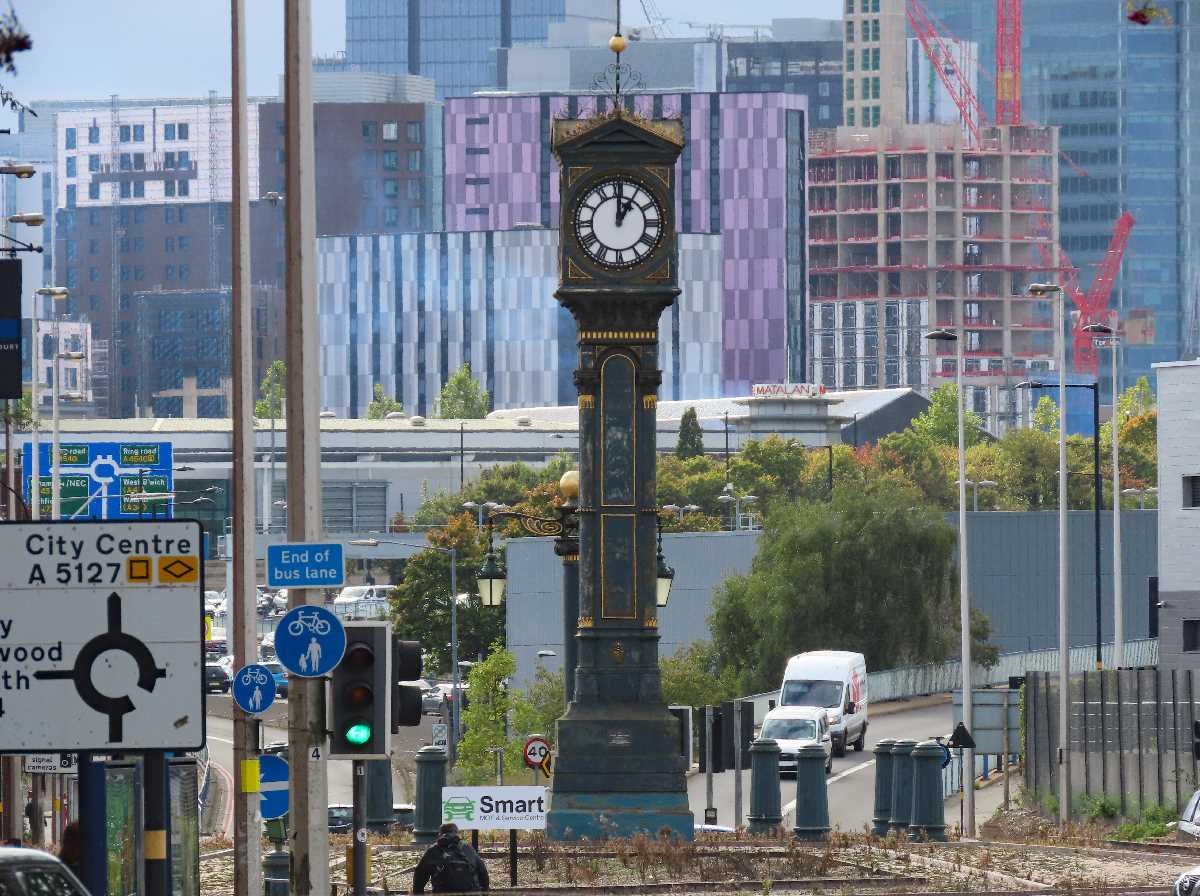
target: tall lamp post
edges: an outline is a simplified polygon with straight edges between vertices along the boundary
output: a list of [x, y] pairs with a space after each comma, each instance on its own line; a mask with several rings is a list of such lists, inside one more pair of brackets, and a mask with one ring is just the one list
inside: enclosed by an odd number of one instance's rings
[[51, 518], [57, 520], [61, 516], [60, 497], [60, 440], [59, 417], [60, 382], [61, 366], [59, 357], [61, 352], [60, 337], [60, 313], [58, 303], [67, 299], [69, 292], [66, 287], [43, 287], [36, 290], [37, 296], [50, 297], [54, 301], [53, 326], [54, 360], [52, 390], [52, 432], [51, 455]]
[[1066, 444], [1066, 367], [1064, 291], [1060, 285], [1049, 283], [1032, 283], [1026, 288], [1029, 295], [1042, 298], [1057, 295], [1054, 305], [1055, 362], [1059, 380], [1059, 443], [1058, 482], [1059, 512], [1058, 516], [1059, 566], [1059, 616], [1058, 649], [1060, 694], [1058, 719], [1061, 744], [1059, 778], [1059, 822], [1064, 825], [1069, 821], [1071, 782], [1071, 764], [1068, 735], [1070, 719], [1068, 701], [1070, 688], [1069, 671], [1069, 645], [1067, 497], [1068, 497]]
[[722, 492], [717, 499], [721, 504], [731, 505], [730, 531], [736, 531], [742, 527], [742, 504], [751, 504], [757, 501], [757, 497], [751, 494], [736, 495], [732, 483], [727, 482]]
[[1158, 491], [1157, 487], [1152, 486], [1147, 488], [1142, 488], [1130, 487], [1122, 490], [1122, 495], [1133, 496], [1137, 496], [1139, 500], [1139, 510], [1145, 510], [1145, 500], [1147, 496], [1152, 496], [1157, 495]]
[[972, 509], [974, 513], [979, 511], [978, 499], [980, 488], [993, 488], [998, 487], [998, 483], [991, 480], [986, 480], [975, 481], [967, 478], [966, 484], [972, 487]]
[[1111, 445], [1113, 527], [1113, 545], [1114, 651], [1113, 666], [1119, 669], [1125, 665], [1125, 645], [1123, 593], [1123, 568], [1121, 526], [1121, 497], [1119, 455], [1119, 428], [1117, 416], [1117, 401], [1119, 393], [1119, 356], [1120, 338], [1111, 327], [1100, 322], [1083, 327], [1084, 332], [1093, 334], [1093, 344], [1099, 348], [1110, 347], [1112, 354], [1112, 388]]
[[[958, 458], [959, 522], [958, 526], [960, 590], [960, 641], [963, 701], [963, 723], [969, 732], [973, 727], [973, 707], [971, 674], [972, 666], [970, 622], [969, 562], [966, 505], [965, 440], [963, 383], [963, 340], [957, 332], [947, 329], [937, 329], [928, 333], [925, 338], [937, 342], [954, 342], [956, 351], [956, 399], [958, 438]], [[968, 772], [964, 786], [963, 832], [966, 837], [975, 837], [974, 748], [964, 750], [964, 765]]]

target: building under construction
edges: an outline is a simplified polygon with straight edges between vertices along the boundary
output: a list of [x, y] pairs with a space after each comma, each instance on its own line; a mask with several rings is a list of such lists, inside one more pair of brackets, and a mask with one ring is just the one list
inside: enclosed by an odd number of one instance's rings
[[[1021, 421], [1030, 398], [1015, 385], [1053, 368], [1052, 304], [1026, 295], [1028, 283], [1055, 279], [1058, 238], [1058, 129], [1019, 123], [986, 125], [967, 112], [953, 66], [943, 65], [939, 72], [964, 115], [961, 125], [911, 124], [904, 121], [905, 0], [848, 0], [845, 21], [845, 126], [811, 133], [808, 193], [811, 374], [813, 381], [835, 390], [912, 386], [926, 392], [956, 375], [954, 344], [928, 342], [923, 335], [937, 326], [962, 331], [967, 402], [996, 434]], [[932, 61], [947, 56], [948, 43], [922, 30], [918, 4], [908, 0], [908, 18]]]

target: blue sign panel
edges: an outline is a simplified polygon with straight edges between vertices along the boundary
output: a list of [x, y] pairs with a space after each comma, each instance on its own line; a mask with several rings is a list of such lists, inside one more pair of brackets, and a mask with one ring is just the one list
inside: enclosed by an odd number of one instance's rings
[[343, 547], [340, 543], [290, 543], [267, 546], [267, 582], [269, 587], [314, 588], [337, 587], [343, 585], [345, 570]]
[[262, 713], [274, 702], [276, 694], [276, 683], [270, 670], [260, 664], [248, 664], [237, 671], [232, 684], [232, 695], [235, 702], [245, 713], [254, 714]]
[[289, 806], [288, 775], [289, 767], [287, 762], [278, 756], [268, 754], [259, 757], [260, 812], [263, 819], [279, 818], [287, 814]]
[[276, 629], [274, 645], [278, 659], [288, 671], [301, 677], [319, 677], [328, 674], [340, 661], [346, 649], [346, 634], [340, 619], [323, 606], [305, 605], [295, 607], [281, 618]]
[[[153, 499], [150, 495], [173, 492], [173, 452], [171, 442], [60, 442], [60, 503], [62, 519], [97, 519], [104, 520], [169, 519], [173, 517], [174, 500], [170, 498]], [[42, 517], [47, 519], [51, 513], [52, 475], [51, 446], [48, 439], [39, 443], [39, 487]], [[32, 445], [27, 441], [22, 448], [26, 498], [32, 495]]]

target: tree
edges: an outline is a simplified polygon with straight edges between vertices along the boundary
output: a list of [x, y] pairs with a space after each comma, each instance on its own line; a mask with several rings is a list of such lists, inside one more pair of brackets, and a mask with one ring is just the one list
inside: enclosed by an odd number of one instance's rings
[[522, 735], [537, 733], [544, 736], [553, 743], [556, 736], [556, 721], [566, 712], [565, 689], [565, 676], [562, 670], [551, 672], [539, 663], [534, 678], [527, 691], [517, 703], [514, 719], [517, 731]]
[[7, 402], [8, 411], [0, 409], [0, 420], [10, 419], [13, 429], [20, 431], [28, 431], [32, 429], [33, 421], [33, 412], [31, 394], [26, 391], [19, 400]]
[[680, 649], [673, 655], [660, 657], [660, 664], [663, 698], [667, 704], [697, 707], [717, 704], [737, 695], [736, 683], [731, 672], [722, 673], [719, 669], [717, 653], [709, 642], [698, 641]]
[[[450, 556], [440, 551], [425, 550], [409, 558], [403, 570], [403, 579], [390, 596], [392, 619], [396, 634], [406, 639], [419, 641], [425, 650], [435, 658], [439, 674], [450, 672]], [[442, 548], [454, 548], [457, 553], [457, 586], [459, 594], [457, 613], [460, 659], [471, 659], [486, 653], [504, 635], [504, 613], [502, 609], [483, 607], [477, 591], [476, 572], [484, 560], [486, 543], [471, 514], [462, 513], [449, 520], [443, 528], [431, 530], [425, 534], [431, 545]]]
[[443, 386], [440, 395], [438, 416], [443, 419], [481, 419], [487, 416], [490, 405], [490, 396], [471, 375], [469, 363], [464, 363], [462, 367], [451, 376]]
[[740, 693], [757, 692], [778, 686], [786, 660], [797, 652], [828, 647], [863, 652], [871, 669], [942, 660], [957, 629], [953, 581], [955, 533], [936, 511], [915, 506], [920, 497], [911, 487], [884, 481], [866, 491], [841, 489], [830, 503], [779, 504], [768, 516], [764, 534], [749, 574], [732, 576], [717, 589], [710, 623], [719, 669], [735, 677]]
[[681, 460], [704, 455], [703, 436], [695, 408], [689, 406], [685, 411], [681, 419], [675, 455]]
[[260, 385], [260, 393], [262, 397], [255, 403], [254, 416], [261, 419], [281, 417], [283, 409], [286, 405], [286, 385], [287, 373], [286, 362], [280, 358], [270, 364]]
[[385, 419], [388, 414], [396, 412], [403, 413], [403, 403], [393, 398], [385, 395], [382, 384], [376, 383], [373, 388], [373, 400], [368, 406], [366, 413], [366, 419], [376, 420]]
[[[958, 387], [952, 383], [944, 383], [932, 392], [930, 407], [913, 419], [911, 425], [912, 429], [934, 443], [957, 447], [958, 441]], [[979, 442], [982, 437], [985, 421], [971, 409], [964, 409], [964, 444], [969, 447]]]
[[1057, 403], [1049, 395], [1042, 395], [1036, 403], [1032, 416], [1032, 425], [1036, 429], [1053, 436], [1057, 440], [1058, 433], [1059, 411]]
[[520, 693], [510, 687], [509, 682], [517, 670], [515, 658], [498, 640], [491, 647], [488, 657], [472, 666], [467, 682], [467, 705], [462, 713], [464, 735], [459, 745], [456, 770], [466, 785], [477, 785], [494, 782], [496, 767], [496, 750], [502, 752], [506, 772], [514, 777], [523, 767], [523, 740], [511, 730], [508, 721], [521, 703]]
[[999, 648], [989, 642], [992, 630], [990, 619], [987, 615], [977, 608], [971, 608], [969, 632], [970, 632], [972, 665], [987, 669], [993, 668], [999, 661]]

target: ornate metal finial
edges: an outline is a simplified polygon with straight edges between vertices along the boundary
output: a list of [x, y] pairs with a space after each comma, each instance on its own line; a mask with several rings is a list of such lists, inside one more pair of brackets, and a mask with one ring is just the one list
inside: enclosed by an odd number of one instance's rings
[[608, 47], [616, 55], [616, 61], [610, 64], [593, 78], [592, 87], [594, 91], [611, 94], [614, 100], [614, 108], [619, 108], [623, 82], [626, 90], [643, 90], [645, 86], [641, 73], [636, 71], [629, 65], [621, 62], [621, 54], [629, 45], [628, 39], [621, 34], [621, 15], [620, 0], [617, 0], [616, 19], [616, 32], [609, 40]]

